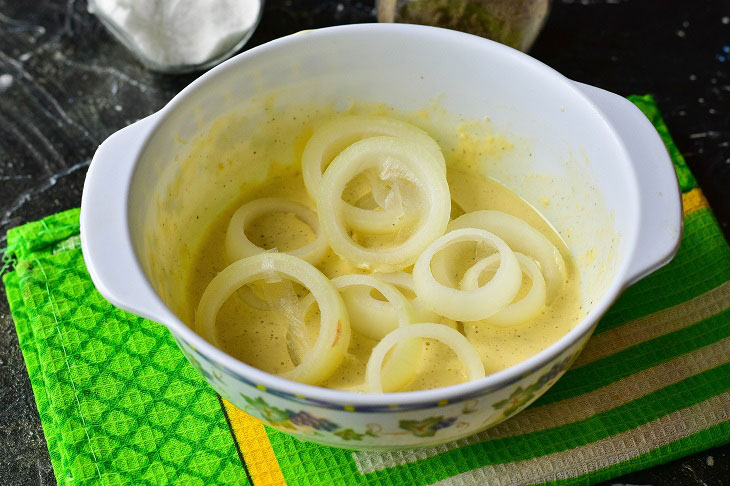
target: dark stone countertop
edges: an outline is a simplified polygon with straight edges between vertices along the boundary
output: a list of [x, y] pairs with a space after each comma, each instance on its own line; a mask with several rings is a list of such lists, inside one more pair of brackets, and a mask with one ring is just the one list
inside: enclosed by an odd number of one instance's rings
[[[6, 229], [61, 210], [79, 206], [86, 167], [98, 144], [113, 132], [159, 109], [197, 75], [160, 76], [146, 71], [87, 12], [84, 0], [52, 0], [36, 1], [0, 0], [0, 239], [0, 248], [4, 246]], [[730, 3], [725, 0], [556, 0], [545, 30], [538, 40], [531, 54], [572, 78], [622, 94], [654, 93], [673, 136], [698, 179], [723, 226], [726, 236], [730, 235], [730, 50]], [[0, 296], [0, 485], [24, 485], [55, 484], [40, 424], [4, 294]], [[374, 21], [373, 2], [288, 0], [269, 0], [262, 21], [249, 46], [300, 30], [336, 24]], [[706, 485], [730, 484], [730, 445], [703, 452], [675, 462], [619, 478], [607, 484]]]

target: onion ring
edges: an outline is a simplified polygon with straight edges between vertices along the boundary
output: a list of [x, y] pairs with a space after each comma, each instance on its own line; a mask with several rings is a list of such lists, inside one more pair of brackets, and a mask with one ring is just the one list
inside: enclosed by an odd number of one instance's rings
[[[532, 259], [520, 253], [514, 252], [524, 275], [528, 275], [531, 281], [531, 288], [523, 298], [508, 305], [483, 321], [490, 324], [507, 327], [525, 323], [537, 317], [545, 306], [546, 296], [546, 287], [544, 279], [540, 270]], [[484, 270], [496, 266], [499, 257], [496, 253], [480, 260], [466, 271], [459, 286], [465, 290], [471, 290], [477, 288], [480, 275]]]
[[[338, 277], [332, 280], [333, 285], [340, 291], [349, 313], [352, 329], [374, 340], [380, 340], [395, 328], [409, 326], [415, 319], [414, 311], [407, 299], [393, 286], [368, 275], [351, 274]], [[396, 345], [391, 358], [385, 366], [383, 388], [388, 391], [396, 391], [410, 382], [416, 372], [416, 368], [413, 364], [417, 362], [421, 355], [422, 349], [422, 343], [419, 338], [401, 342]], [[348, 291], [373, 288], [378, 291], [387, 299], [388, 303], [372, 299], [368, 290], [366, 300], [360, 299], [360, 294], [353, 294]], [[381, 314], [376, 311], [384, 306], [387, 312]], [[369, 307], [369, 299], [380, 305]]]
[[[450, 212], [450, 197], [445, 175], [438, 162], [429, 152], [411, 140], [389, 137], [373, 137], [355, 143], [339, 154], [326, 170], [321, 182], [318, 207], [322, 228], [334, 252], [357, 267], [388, 271], [401, 269], [413, 263], [421, 252], [446, 229]], [[348, 233], [342, 207], [344, 203], [341, 196], [347, 183], [358, 174], [373, 167], [380, 167], [382, 171], [396, 171], [413, 180], [421, 192], [426, 208], [419, 219], [420, 224], [406, 240], [399, 244], [385, 249], [370, 249], [357, 244]]]
[[[409, 300], [416, 314], [416, 320], [420, 322], [435, 322], [439, 320], [440, 316], [426, 308], [420, 301], [416, 294], [412, 273], [400, 272], [373, 273], [373, 277], [390, 284], [400, 289], [405, 289], [412, 293], [415, 297]], [[384, 304], [380, 301], [372, 299], [377, 303]], [[371, 299], [373, 298], [367, 294]]]
[[522, 220], [516, 217], [500, 211], [492, 210], [479, 210], [464, 214], [449, 223], [448, 230], [453, 230], [463, 228], [479, 228], [493, 233], [503, 240], [514, 250], [535, 259], [539, 265], [546, 283], [547, 302], [550, 303], [557, 295], [563, 287], [566, 281], [566, 269], [564, 260], [558, 249], [544, 235]]
[[[378, 186], [385, 186], [384, 182], [371, 175], [372, 197], [383, 210], [371, 209], [364, 209], [347, 203], [343, 204], [344, 217], [349, 227], [358, 232], [376, 234], [394, 233], [413, 220], [412, 214], [405, 212], [402, 195], [397, 184], [391, 189], [378, 188]], [[382, 192], [388, 193], [383, 196]]]
[[445, 172], [445, 161], [439, 145], [425, 131], [406, 122], [385, 117], [350, 115], [336, 118], [325, 123], [316, 130], [306, 145], [302, 155], [302, 173], [306, 189], [312, 199], [318, 200], [319, 188], [323, 173], [331, 161], [345, 148], [362, 139], [377, 136], [387, 136], [408, 138], [419, 144], [431, 153]]
[[[415, 319], [414, 310], [406, 298], [393, 286], [368, 275], [353, 274], [337, 277], [331, 281], [340, 292], [349, 314], [351, 329], [371, 339], [378, 341], [395, 328], [409, 326]], [[394, 350], [392, 357], [385, 366], [383, 388], [388, 391], [396, 391], [406, 385], [413, 377], [416, 371], [415, 364], [420, 357], [422, 350], [421, 340], [417, 339], [399, 343]], [[314, 300], [311, 294], [302, 299], [300, 310], [303, 319]], [[379, 291], [389, 302], [383, 302], [372, 298], [369, 291], [374, 288]], [[365, 297], [360, 291], [364, 291]]]
[[[431, 310], [450, 319], [465, 321], [473, 321], [485, 319], [503, 308], [513, 300], [520, 288], [522, 279], [519, 265], [514, 254], [504, 241], [488, 231], [472, 228], [462, 228], [445, 234], [432, 243], [419, 257], [413, 269], [414, 282], [418, 298]], [[482, 286], [472, 290], [461, 290], [444, 285], [435, 279], [431, 269], [431, 260], [436, 253], [450, 245], [462, 241], [484, 242], [496, 249], [500, 256], [500, 265], [491, 281]]]
[[[485, 376], [484, 366], [478, 354], [470, 342], [459, 332], [442, 324], [430, 323], [419, 323], [395, 329], [388, 334], [374, 347], [366, 367], [366, 384], [370, 393], [384, 393], [384, 388], [381, 381], [382, 365], [387, 353], [392, 347], [405, 340], [410, 340], [414, 338], [426, 338], [435, 339], [442, 342], [450, 347], [461, 361], [466, 369], [468, 381], [476, 380]], [[390, 362], [395, 361], [392, 356]]]
[[[335, 277], [331, 282], [341, 293], [350, 317], [351, 328], [357, 332], [373, 340], [379, 340], [395, 328], [407, 325], [414, 321], [415, 316], [414, 311], [405, 296], [392, 285], [370, 275], [353, 274]], [[374, 299], [370, 294], [371, 289], [375, 289], [386, 298], [387, 302]]]
[[220, 348], [215, 331], [216, 316], [224, 303], [238, 288], [252, 281], [269, 277], [272, 273], [281, 274], [308, 288], [319, 306], [321, 315], [320, 331], [312, 348], [295, 368], [278, 375], [302, 383], [315, 385], [324, 381], [333, 373], [343, 360], [349, 344], [351, 331], [347, 311], [338, 291], [322, 273], [310, 264], [299, 258], [281, 253], [261, 253], [237, 261], [231, 264], [222, 271], [209, 283], [202, 296], [196, 312], [195, 325], [205, 339]]
[[316, 235], [315, 241], [304, 246], [287, 252], [283, 252], [300, 258], [314, 264], [319, 263], [327, 252], [328, 247], [326, 238], [320, 229], [319, 221], [316, 213], [302, 204], [289, 200], [277, 198], [262, 198], [245, 203], [233, 215], [228, 226], [225, 239], [225, 246], [228, 257], [231, 262], [267, 251], [266, 249], [254, 245], [245, 234], [245, 228], [254, 220], [266, 214], [273, 213], [291, 213], [310, 226]]

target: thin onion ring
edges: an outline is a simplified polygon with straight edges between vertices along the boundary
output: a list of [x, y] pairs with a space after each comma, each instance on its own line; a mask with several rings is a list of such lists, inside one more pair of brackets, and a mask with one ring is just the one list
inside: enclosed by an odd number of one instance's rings
[[279, 374], [279, 376], [302, 383], [315, 385], [324, 381], [333, 373], [343, 360], [350, 340], [351, 333], [347, 311], [339, 293], [326, 276], [310, 264], [299, 258], [281, 253], [262, 253], [233, 262], [223, 270], [209, 283], [202, 296], [197, 309], [195, 319], [196, 327], [204, 338], [220, 348], [215, 331], [216, 316], [224, 303], [236, 289], [252, 281], [268, 277], [273, 273], [282, 274], [308, 288], [320, 307], [321, 317], [320, 331], [312, 349], [293, 369]]
[[547, 299], [548, 304], [554, 299], [563, 287], [566, 281], [566, 269], [564, 260], [558, 249], [544, 235], [522, 220], [504, 212], [493, 210], [479, 210], [464, 214], [449, 223], [448, 231], [464, 228], [479, 228], [493, 233], [503, 240], [515, 251], [533, 258], [538, 262], [546, 283]]
[[[519, 325], [531, 321], [540, 314], [545, 305], [546, 297], [546, 287], [544, 279], [540, 270], [532, 259], [520, 253], [514, 252], [524, 275], [528, 275], [531, 281], [531, 288], [524, 297], [508, 305], [482, 322], [505, 327]], [[483, 271], [496, 265], [499, 255], [493, 254], [477, 262], [465, 272], [460, 285], [463, 290], [470, 290], [478, 287], [479, 277]]]
[[245, 228], [254, 220], [266, 214], [273, 213], [291, 213], [311, 227], [317, 237], [314, 241], [302, 247], [282, 253], [287, 253], [307, 261], [312, 264], [316, 264], [320, 262], [328, 250], [326, 237], [320, 229], [319, 220], [316, 213], [302, 204], [290, 200], [278, 198], [261, 198], [244, 203], [233, 215], [228, 226], [225, 239], [225, 246], [228, 257], [231, 262], [267, 251], [266, 249], [254, 245], [245, 234]]
[[[450, 319], [465, 321], [473, 321], [485, 319], [503, 308], [513, 300], [520, 288], [522, 278], [519, 265], [514, 254], [504, 241], [488, 231], [472, 228], [462, 228], [445, 234], [432, 243], [419, 257], [413, 269], [413, 275], [417, 296], [431, 310]], [[485, 242], [497, 250], [501, 257], [499, 267], [491, 281], [474, 290], [462, 290], [446, 286], [435, 279], [431, 269], [431, 261], [436, 253], [450, 245], [461, 241]]]
[[[401, 269], [413, 263], [426, 246], [443, 233], [448, 223], [450, 208], [449, 188], [443, 171], [434, 157], [416, 143], [405, 139], [389, 137], [373, 137], [354, 143], [339, 154], [326, 170], [321, 182], [318, 205], [320, 221], [331, 247], [340, 257], [361, 268], [389, 271]], [[420, 224], [404, 242], [386, 249], [370, 249], [357, 244], [348, 233], [342, 209], [343, 202], [341, 196], [346, 184], [361, 171], [384, 165], [386, 170], [405, 171], [421, 190], [426, 208], [421, 214]]]
[[416, 323], [409, 326], [397, 328], [387, 335], [374, 347], [366, 367], [366, 384], [370, 393], [383, 393], [384, 389], [381, 382], [382, 366], [387, 353], [395, 345], [405, 340], [410, 340], [416, 337], [434, 339], [442, 342], [450, 347], [461, 361], [466, 369], [468, 381], [472, 381], [485, 376], [484, 366], [479, 355], [469, 341], [459, 332], [442, 324], [430, 323]]

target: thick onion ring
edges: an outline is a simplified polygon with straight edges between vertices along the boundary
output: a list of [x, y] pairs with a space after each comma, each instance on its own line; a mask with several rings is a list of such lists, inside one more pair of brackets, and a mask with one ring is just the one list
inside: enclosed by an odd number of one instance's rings
[[448, 226], [448, 231], [464, 228], [479, 228], [493, 233], [503, 240], [515, 251], [533, 258], [538, 262], [546, 283], [547, 300], [548, 304], [554, 299], [563, 287], [566, 281], [566, 272], [565, 263], [559, 250], [544, 235], [522, 220], [516, 217], [500, 211], [492, 210], [479, 210], [464, 214], [450, 222]]
[[310, 264], [299, 258], [281, 253], [262, 253], [236, 261], [222, 271], [209, 283], [202, 296], [196, 312], [195, 322], [197, 328], [203, 337], [220, 348], [215, 331], [215, 321], [220, 308], [236, 289], [252, 281], [269, 277], [273, 274], [282, 274], [308, 288], [320, 307], [321, 321], [319, 334], [310, 352], [291, 370], [281, 373], [282, 377], [302, 383], [316, 385], [327, 379], [341, 363], [349, 344], [351, 331], [347, 311], [339, 293], [326, 276]]
[[[518, 262], [514, 254], [504, 241], [488, 231], [472, 228], [462, 228], [445, 234], [432, 243], [419, 257], [413, 269], [413, 275], [416, 292], [421, 302], [434, 312], [451, 319], [465, 321], [475, 321], [485, 319], [503, 308], [511, 302], [518, 292], [521, 285], [522, 276]], [[436, 253], [450, 245], [462, 241], [484, 242], [495, 248], [500, 255], [500, 265], [492, 280], [482, 286], [472, 290], [462, 290], [446, 286], [436, 280], [431, 269], [431, 260]]]
[[[415, 319], [414, 310], [406, 298], [393, 286], [368, 275], [353, 274], [337, 277], [331, 281], [341, 294], [350, 318], [351, 329], [371, 339], [378, 341], [395, 328], [410, 325]], [[422, 350], [421, 340], [417, 339], [399, 343], [394, 350], [392, 357], [385, 366], [383, 388], [388, 391], [396, 391], [406, 385], [413, 377], [416, 371], [415, 365], [420, 357]], [[300, 311], [303, 317], [307, 313], [310, 306], [314, 304], [314, 300], [310, 294], [301, 301]], [[372, 299], [369, 292], [373, 288], [379, 291], [389, 302], [384, 302]], [[364, 290], [367, 294], [366, 299], [357, 291]]]
[[[546, 287], [544, 279], [540, 270], [532, 259], [520, 253], [514, 252], [524, 275], [528, 275], [531, 281], [531, 287], [527, 294], [519, 300], [511, 303], [482, 322], [505, 327], [519, 325], [530, 321], [537, 317], [545, 306], [546, 296]], [[480, 260], [466, 271], [461, 281], [460, 288], [470, 290], [477, 288], [479, 277], [484, 270], [496, 266], [499, 257], [496, 253]]]
[[[383, 393], [384, 389], [381, 382], [382, 365], [388, 351], [397, 344], [405, 340], [411, 340], [415, 338], [426, 338], [435, 339], [442, 342], [450, 347], [461, 361], [466, 369], [468, 381], [476, 380], [485, 376], [484, 366], [479, 355], [469, 341], [459, 332], [442, 324], [430, 323], [419, 323], [395, 329], [387, 335], [374, 347], [366, 367], [366, 384], [370, 393]], [[392, 356], [389, 361], [394, 361]]]
[[[438, 162], [429, 152], [414, 142], [406, 139], [389, 137], [372, 137], [355, 143], [339, 154], [326, 170], [321, 182], [318, 205], [320, 222], [332, 249], [342, 258], [358, 267], [389, 271], [401, 269], [413, 263], [421, 252], [436, 238], [444, 232], [450, 215], [450, 197], [445, 175]], [[370, 249], [357, 244], [348, 233], [342, 207], [344, 203], [341, 196], [346, 184], [359, 173], [370, 168], [384, 166], [386, 170], [402, 172], [413, 179], [423, 195], [422, 199], [426, 208], [421, 214], [418, 225], [410, 236], [402, 243], [386, 249]]]
[[305, 186], [310, 196], [316, 201], [319, 193], [319, 188], [323, 173], [331, 161], [345, 148], [362, 139], [377, 136], [387, 136], [409, 138], [431, 153], [445, 172], [445, 161], [439, 145], [425, 131], [408, 123], [390, 118], [385, 117], [350, 115], [336, 118], [324, 124], [317, 129], [307, 143], [302, 155], [302, 170]]
[[320, 228], [319, 221], [316, 213], [302, 204], [289, 200], [277, 198], [262, 198], [245, 203], [233, 215], [228, 226], [225, 239], [225, 246], [228, 257], [231, 262], [267, 251], [266, 249], [254, 245], [245, 234], [245, 228], [254, 220], [266, 214], [275, 213], [292, 213], [312, 228], [316, 236], [315, 241], [304, 246], [287, 252], [282, 252], [298, 257], [315, 265], [320, 262], [328, 250], [327, 240]]
[[[337, 118], [326, 123], [317, 129], [306, 145], [302, 157], [302, 169], [305, 186], [309, 194], [314, 200], [318, 199], [319, 188], [324, 171], [332, 160], [348, 146], [362, 139], [377, 136], [401, 137], [412, 140], [430, 152], [438, 161], [445, 173], [446, 168], [444, 158], [439, 146], [425, 131], [406, 122], [385, 117], [352, 115]], [[396, 231], [409, 220], [401, 214], [393, 214], [385, 205], [379, 204], [386, 211], [368, 210], [345, 203], [343, 207], [345, 219], [353, 230], [365, 233], [384, 234]], [[377, 191], [373, 187], [373, 195]]]

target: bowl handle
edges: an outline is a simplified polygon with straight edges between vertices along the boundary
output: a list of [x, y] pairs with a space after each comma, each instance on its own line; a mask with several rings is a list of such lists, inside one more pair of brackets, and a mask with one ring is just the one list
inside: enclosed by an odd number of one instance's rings
[[137, 158], [157, 116], [151, 115], [113, 134], [102, 143], [95, 153], [86, 176], [82, 195], [80, 219], [80, 232], [83, 256], [92, 281], [102, 296], [116, 307], [158, 322], [165, 322], [170, 313], [156, 293], [142, 270], [134, 252], [128, 226], [128, 201], [129, 185]]
[[624, 286], [628, 286], [668, 263], [675, 255], [679, 247], [683, 227], [682, 204], [677, 178], [673, 165], [663, 141], [652, 124], [636, 106], [625, 98], [604, 90], [575, 81], [576, 86], [597, 106], [608, 122], [620, 136], [633, 163], [633, 167], [641, 189], [639, 196], [639, 231], [637, 244], [630, 260]]

